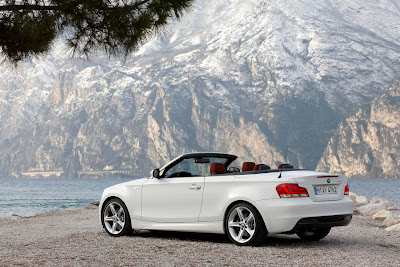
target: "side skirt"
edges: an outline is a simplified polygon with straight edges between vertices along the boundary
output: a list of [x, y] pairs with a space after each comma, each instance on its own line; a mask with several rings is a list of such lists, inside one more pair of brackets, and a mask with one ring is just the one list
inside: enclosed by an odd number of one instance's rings
[[207, 233], [224, 234], [223, 221], [205, 222], [181, 223], [166, 223], [154, 222], [144, 221], [136, 219], [131, 218], [132, 229], [154, 230], [167, 231], [190, 232]]

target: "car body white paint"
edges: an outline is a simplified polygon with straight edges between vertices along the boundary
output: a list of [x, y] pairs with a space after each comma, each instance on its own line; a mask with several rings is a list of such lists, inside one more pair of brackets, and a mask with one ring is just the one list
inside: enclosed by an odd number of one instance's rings
[[[338, 194], [316, 196], [313, 189], [314, 185], [327, 185], [327, 178], [317, 178], [317, 176], [330, 176], [334, 174], [303, 170], [288, 171], [252, 174], [230, 175], [216, 175], [192, 177], [158, 178], [151, 177], [135, 180], [110, 187], [104, 190], [100, 206], [101, 208], [105, 201], [113, 197], [120, 198], [127, 206], [131, 220], [132, 228], [137, 229], [164, 230], [215, 233], [224, 233], [224, 216], [229, 206], [238, 201], [244, 201], [250, 203], [260, 212], [269, 233], [278, 233], [291, 231], [298, 221], [303, 218], [349, 214], [353, 214], [353, 203], [349, 196], [344, 195], [344, 188], [348, 180], [342, 175], [330, 179], [332, 184], [338, 186]], [[295, 183], [308, 189], [309, 197], [289, 198], [280, 198], [276, 190], [276, 186], [285, 183]]]

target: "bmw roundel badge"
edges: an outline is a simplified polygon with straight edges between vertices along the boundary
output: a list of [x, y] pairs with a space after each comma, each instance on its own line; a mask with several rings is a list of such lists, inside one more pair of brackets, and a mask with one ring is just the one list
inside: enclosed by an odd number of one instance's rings
[[331, 181], [328, 177], [327, 182], [328, 183], [332, 182]]

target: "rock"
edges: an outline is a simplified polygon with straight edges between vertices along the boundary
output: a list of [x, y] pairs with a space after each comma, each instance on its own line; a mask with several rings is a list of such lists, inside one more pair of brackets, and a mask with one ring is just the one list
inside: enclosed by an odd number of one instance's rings
[[10, 218], [10, 219], [14, 220], [18, 220], [19, 219], [23, 217], [17, 214], [12, 214]]
[[390, 216], [391, 212], [387, 210], [382, 210], [373, 215], [373, 218], [374, 220], [383, 221], [389, 216]]
[[357, 207], [357, 211], [362, 215], [373, 215], [377, 213], [382, 210], [391, 211], [396, 211], [400, 209], [395, 203], [386, 200], [381, 198], [373, 197], [369, 203], [359, 207]]
[[400, 212], [398, 211], [393, 211], [383, 222], [384, 225], [388, 227], [396, 224], [400, 223]]
[[400, 223], [399, 223], [397, 224], [396, 224], [386, 228], [385, 230], [388, 231], [400, 231]]
[[368, 204], [368, 201], [366, 197], [364, 196], [358, 196], [356, 193], [350, 192], [349, 197], [350, 195], [350, 197], [353, 201], [355, 204], [362, 205]]
[[368, 201], [366, 197], [364, 196], [357, 196], [356, 200], [357, 202], [357, 204], [359, 204], [363, 205], [368, 204]]
[[372, 204], [379, 203], [383, 203], [386, 207], [386, 209], [391, 211], [400, 210], [400, 208], [397, 204], [387, 200], [380, 198], [374, 197], [374, 199], [373, 197], [369, 203]]
[[89, 205], [88, 203], [85, 207], [85, 209], [97, 209], [98, 207], [98, 205], [95, 205], [91, 203]]
[[379, 211], [383, 209], [385, 209], [385, 207], [383, 203], [375, 203], [371, 204], [372, 203], [368, 204], [358, 207], [357, 210], [361, 215], [373, 215]]
[[368, 204], [358, 207], [357, 206], [357, 211], [362, 215], [373, 215], [378, 212], [382, 210], [386, 210], [391, 211], [399, 210], [399, 208], [395, 203], [382, 199], [377, 198], [373, 198]]
[[380, 203], [386, 201], [388, 200], [386, 200], [381, 198], [375, 197], [373, 197], [370, 201], [369, 203], [373, 204], [376, 203]]
[[91, 204], [97, 206], [99, 206], [100, 202], [101, 201], [95, 201], [89, 204]]
[[349, 196], [355, 204], [356, 203], [358, 202], [356, 200], [357, 196], [355, 193], [351, 192], [350, 191]]

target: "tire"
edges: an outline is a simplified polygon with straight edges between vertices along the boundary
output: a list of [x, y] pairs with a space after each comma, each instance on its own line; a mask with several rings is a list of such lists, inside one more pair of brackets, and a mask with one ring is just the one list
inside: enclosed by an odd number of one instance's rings
[[115, 237], [120, 236], [131, 234], [133, 230], [132, 231], [130, 216], [127, 208], [123, 201], [117, 198], [112, 198], [106, 202], [102, 209], [102, 214], [101, 218], [102, 220], [102, 224], [108, 234]]
[[318, 228], [314, 227], [300, 232], [295, 233], [303, 240], [308, 241], [317, 241], [322, 239], [328, 235], [330, 231], [331, 228], [330, 227], [324, 228]]
[[247, 203], [238, 203], [230, 208], [227, 213], [225, 220], [225, 232], [232, 243], [241, 246], [256, 246], [262, 243], [265, 239], [267, 235], [267, 230], [265, 226], [264, 222], [261, 216], [257, 210], [251, 205]]

